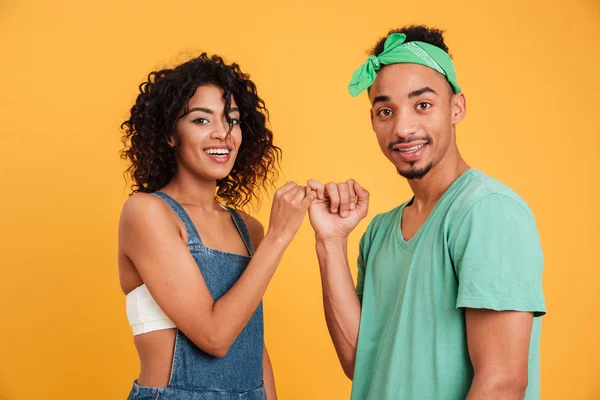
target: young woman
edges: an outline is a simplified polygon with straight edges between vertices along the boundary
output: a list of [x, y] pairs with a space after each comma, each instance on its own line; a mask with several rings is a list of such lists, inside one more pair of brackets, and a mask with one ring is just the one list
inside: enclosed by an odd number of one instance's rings
[[316, 193], [289, 181], [275, 193], [267, 234], [259, 221], [237, 210], [257, 198], [258, 191], [271, 182], [280, 151], [272, 142], [272, 133], [266, 126], [268, 113], [252, 82], [236, 64], [227, 65], [220, 57], [203, 54], [175, 68], [152, 72], [142, 85], [129, 119], [123, 123], [125, 148], [122, 155], [132, 163], [128, 170], [133, 180], [132, 195], [123, 208], [119, 229], [119, 269], [121, 286], [126, 296], [127, 313], [141, 365], [141, 372], [130, 393], [129, 399], [201, 400], [210, 399], [276, 399], [276, 394], [272, 369], [264, 343], [262, 298], [284, 252], [297, 231]]

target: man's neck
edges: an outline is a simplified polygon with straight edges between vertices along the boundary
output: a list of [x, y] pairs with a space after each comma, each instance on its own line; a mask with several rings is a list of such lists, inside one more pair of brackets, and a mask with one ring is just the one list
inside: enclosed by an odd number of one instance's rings
[[448, 162], [441, 162], [435, 166], [421, 179], [415, 179], [407, 180], [415, 196], [411, 205], [415, 207], [417, 212], [433, 207], [454, 181], [470, 168], [460, 155], [457, 160], [448, 160]]

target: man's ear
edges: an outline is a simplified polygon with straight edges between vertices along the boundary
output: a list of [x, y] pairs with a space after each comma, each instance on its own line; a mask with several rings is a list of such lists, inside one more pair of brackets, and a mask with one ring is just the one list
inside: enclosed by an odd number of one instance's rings
[[452, 125], [456, 124], [464, 118], [466, 114], [466, 100], [465, 95], [461, 92], [453, 95], [452, 102]]

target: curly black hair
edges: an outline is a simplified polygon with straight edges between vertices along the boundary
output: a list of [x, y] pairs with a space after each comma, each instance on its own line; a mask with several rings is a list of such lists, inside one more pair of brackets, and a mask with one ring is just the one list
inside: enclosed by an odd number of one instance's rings
[[373, 55], [377, 56], [383, 52], [385, 41], [392, 33], [401, 33], [406, 35], [406, 39], [405, 42], [418, 41], [424, 42], [436, 46], [448, 53], [450, 52], [444, 41], [442, 30], [421, 25], [411, 25], [396, 29], [390, 30], [386, 36], [382, 38], [380, 38], [376, 45], [369, 51], [369, 55]]
[[273, 144], [273, 133], [266, 126], [270, 116], [264, 102], [258, 95], [256, 86], [236, 63], [226, 64], [220, 56], [203, 54], [174, 68], [150, 72], [146, 81], [139, 86], [139, 94], [127, 120], [121, 124], [123, 148], [120, 156], [132, 163], [124, 173], [132, 178], [131, 193], [140, 192], [149, 193], [159, 190], [171, 180], [176, 170], [176, 150], [168, 144], [168, 139], [174, 135], [177, 119], [188, 111], [188, 103], [199, 86], [205, 84], [213, 84], [223, 89], [227, 122], [232, 126], [228, 113], [233, 95], [240, 112], [240, 125], [243, 140], [232, 170], [228, 176], [217, 181], [217, 197], [228, 205], [240, 208], [252, 202], [259, 202], [258, 192], [261, 187], [267, 189], [267, 183], [273, 185], [281, 157], [281, 149]]

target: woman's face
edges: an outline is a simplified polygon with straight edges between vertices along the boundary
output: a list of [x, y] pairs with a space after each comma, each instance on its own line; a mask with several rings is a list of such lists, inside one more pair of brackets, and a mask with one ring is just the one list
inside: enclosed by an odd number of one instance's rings
[[214, 181], [227, 177], [232, 169], [242, 141], [242, 132], [239, 124], [240, 112], [232, 95], [230, 109], [226, 111], [232, 123], [231, 127], [226, 121], [224, 93], [222, 89], [212, 84], [207, 84], [198, 87], [194, 95], [188, 102], [188, 113], [181, 117], [176, 124], [176, 136], [170, 139], [170, 145], [176, 145], [178, 170], [185, 169], [201, 179]]

